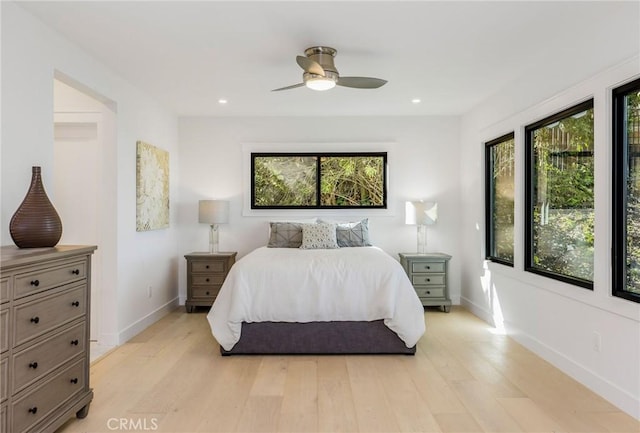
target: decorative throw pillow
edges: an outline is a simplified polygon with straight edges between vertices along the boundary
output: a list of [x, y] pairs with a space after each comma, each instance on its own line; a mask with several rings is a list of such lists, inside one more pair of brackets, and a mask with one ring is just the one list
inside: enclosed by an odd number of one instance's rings
[[336, 225], [329, 223], [319, 223], [315, 224], [306, 224], [302, 225], [302, 242], [301, 249], [330, 249], [339, 248], [336, 238]]
[[267, 247], [278, 248], [298, 248], [301, 246], [303, 237], [302, 234], [302, 223], [290, 222], [270, 222], [270, 235]]
[[372, 246], [369, 236], [368, 219], [366, 218], [360, 221], [338, 224], [337, 227], [337, 242], [340, 247], [357, 247]]
[[[357, 247], [372, 246], [369, 235], [368, 222], [368, 218], [365, 218], [359, 221], [339, 223], [336, 224], [336, 236], [339, 247]], [[327, 221], [320, 220], [320, 222], [325, 222]]]

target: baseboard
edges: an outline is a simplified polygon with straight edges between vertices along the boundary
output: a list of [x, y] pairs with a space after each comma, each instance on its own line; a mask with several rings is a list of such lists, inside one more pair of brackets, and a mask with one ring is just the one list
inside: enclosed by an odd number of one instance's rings
[[[559, 352], [539, 341], [509, 322], [504, 322], [503, 326], [507, 335], [520, 344], [594, 392], [633, 417], [640, 420], [640, 400], [631, 394]], [[496, 326], [493, 314], [485, 308], [464, 297], [461, 297], [461, 305], [473, 314], [491, 325]]]
[[117, 344], [115, 345], [120, 345], [126, 342], [163, 317], [175, 309], [179, 306], [178, 299], [177, 297], [170, 301], [140, 319], [118, 333]]

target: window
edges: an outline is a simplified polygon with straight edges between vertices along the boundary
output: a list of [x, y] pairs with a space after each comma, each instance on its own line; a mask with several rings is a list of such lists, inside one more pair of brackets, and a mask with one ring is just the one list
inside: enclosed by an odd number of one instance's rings
[[613, 90], [613, 210], [612, 214], [613, 220], [613, 295], [640, 303], [640, 78], [625, 85]]
[[252, 186], [251, 209], [286, 209], [323, 208], [328, 209], [387, 208], [387, 152], [376, 153], [251, 153]]
[[594, 206], [593, 100], [590, 100], [525, 127], [526, 156], [525, 225], [525, 270], [593, 290]]
[[512, 266], [514, 262], [514, 173], [515, 169], [514, 162], [514, 132], [485, 143], [485, 171], [486, 178], [485, 182], [486, 188], [485, 200], [486, 218], [486, 257], [492, 261]]

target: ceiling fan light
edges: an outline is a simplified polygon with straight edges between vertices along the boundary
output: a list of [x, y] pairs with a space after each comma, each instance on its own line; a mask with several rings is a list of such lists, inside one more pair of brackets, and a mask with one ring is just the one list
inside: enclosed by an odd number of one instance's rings
[[310, 89], [318, 91], [323, 91], [331, 89], [335, 87], [337, 83], [333, 79], [325, 77], [319, 77], [315, 78], [311, 78], [306, 80], [305, 85]]

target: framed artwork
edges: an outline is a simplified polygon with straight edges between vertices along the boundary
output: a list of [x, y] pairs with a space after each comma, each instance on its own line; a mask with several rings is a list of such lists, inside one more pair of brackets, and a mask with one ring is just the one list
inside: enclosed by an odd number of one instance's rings
[[169, 227], [169, 153], [150, 144], [137, 140], [136, 147], [136, 232], [160, 229]]

